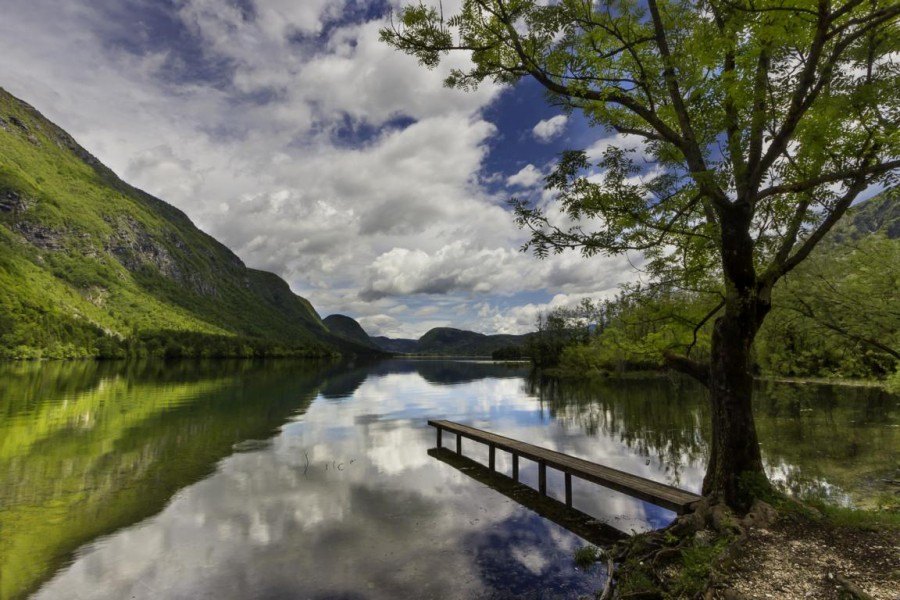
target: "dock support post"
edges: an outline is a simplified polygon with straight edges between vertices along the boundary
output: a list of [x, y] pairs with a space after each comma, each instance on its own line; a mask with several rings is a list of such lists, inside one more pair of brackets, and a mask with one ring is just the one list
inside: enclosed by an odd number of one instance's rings
[[461, 456], [462, 450], [462, 436], [458, 433], [457, 432], [456, 439], [456, 453]]
[[489, 447], [489, 466], [491, 471], [495, 471], [495, 458], [496, 448], [492, 443]]
[[546, 485], [546, 464], [542, 460], [539, 464], [539, 490], [540, 494], [546, 496], [547, 492]]
[[570, 473], [566, 472], [565, 475], [565, 502], [567, 507], [572, 507], [572, 477]]
[[439, 426], [438, 428], [436, 428], [437, 433], [436, 442], [436, 447], [441, 449], [442, 445], [442, 430]]
[[512, 454], [512, 477], [515, 482], [519, 482], [519, 456], [516, 454]]

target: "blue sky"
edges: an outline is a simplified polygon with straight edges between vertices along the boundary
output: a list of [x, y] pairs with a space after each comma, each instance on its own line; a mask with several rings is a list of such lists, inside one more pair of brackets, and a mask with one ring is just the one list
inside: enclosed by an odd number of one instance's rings
[[437, 71], [429, 71], [376, 40], [393, 2], [330, 0], [5, 0], [0, 30], [0, 85], [43, 111], [126, 180], [183, 209], [198, 225], [234, 250], [250, 266], [277, 272], [324, 315], [339, 312], [358, 318], [371, 334], [417, 337], [433, 326], [454, 326], [489, 332], [526, 332], [539, 311], [613, 293], [620, 284], [636, 277], [626, 257], [585, 259], [569, 253], [541, 261], [517, 251], [526, 236], [516, 228], [505, 203], [512, 195], [553, 203], [541, 193], [541, 178], [562, 149], [602, 147], [609, 134], [588, 126], [581, 114], [567, 115], [547, 103], [540, 87], [529, 81], [507, 90], [488, 84], [469, 94], [441, 86], [450, 65], [465, 66], [468, 57], [454, 54]]

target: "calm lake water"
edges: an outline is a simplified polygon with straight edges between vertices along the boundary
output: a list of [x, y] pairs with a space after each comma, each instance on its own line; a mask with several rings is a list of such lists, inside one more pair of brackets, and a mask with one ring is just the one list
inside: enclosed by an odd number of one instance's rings
[[[479, 470], [428, 453], [436, 441], [427, 417], [457, 420], [694, 491], [702, 484], [709, 413], [702, 390], [686, 381], [626, 379], [582, 385], [530, 380], [528, 367], [485, 362], [396, 360], [364, 365], [326, 365], [281, 361], [0, 364], [0, 599], [251, 598], [573, 598], [603, 587], [603, 569], [576, 570], [571, 555], [593, 535], [530, 503], [532, 495], [508, 490]], [[772, 477], [794, 493], [819, 493], [835, 502], [866, 504], [897, 480], [900, 457], [900, 400], [876, 389], [768, 383], [758, 387], [757, 417], [766, 463]], [[674, 517], [670, 512], [575, 479], [574, 506], [597, 520], [578, 522], [603, 538], [604, 523], [626, 532], [663, 526]], [[486, 464], [487, 448], [466, 440], [464, 454]], [[562, 475], [548, 469], [549, 493], [562, 498]], [[537, 467], [522, 460], [522, 481], [535, 487]], [[498, 470], [509, 473], [509, 457], [498, 451]]]

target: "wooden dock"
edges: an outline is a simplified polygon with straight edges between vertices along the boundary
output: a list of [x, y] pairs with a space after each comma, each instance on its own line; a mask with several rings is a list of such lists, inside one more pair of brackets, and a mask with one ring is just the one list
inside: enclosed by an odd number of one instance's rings
[[546, 496], [546, 470], [548, 466], [563, 472], [565, 477], [565, 505], [572, 507], [572, 476], [577, 477], [623, 493], [682, 514], [688, 511], [691, 504], [701, 499], [698, 495], [670, 486], [582, 459], [482, 430], [447, 420], [429, 420], [428, 424], [437, 429], [437, 447], [442, 448], [442, 433], [446, 431], [456, 435], [456, 454], [462, 454], [462, 439], [467, 438], [487, 445], [489, 449], [489, 469], [495, 471], [495, 456], [497, 448], [512, 454], [512, 478], [518, 482], [519, 462], [520, 457], [537, 462], [539, 471], [539, 492]]

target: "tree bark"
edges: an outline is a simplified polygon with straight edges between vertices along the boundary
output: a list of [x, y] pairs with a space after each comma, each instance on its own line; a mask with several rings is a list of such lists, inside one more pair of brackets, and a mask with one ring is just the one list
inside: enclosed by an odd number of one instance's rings
[[748, 509], [758, 492], [768, 488], [768, 482], [763, 469], [759, 444], [752, 409], [752, 393], [751, 348], [757, 328], [755, 316], [744, 310], [727, 312], [715, 322], [712, 338], [712, 352], [708, 384], [711, 403], [712, 423], [712, 436], [708, 466], [703, 485], [703, 495], [720, 500], [737, 509]]
[[742, 202], [722, 211], [720, 218], [722, 229], [722, 255], [726, 292], [724, 313], [715, 321], [711, 342], [711, 357], [707, 384], [711, 400], [712, 434], [709, 460], [703, 484], [703, 495], [722, 501], [733, 508], [747, 510], [760, 493], [769, 490], [769, 483], [764, 472], [752, 408], [752, 391], [753, 385], [751, 348], [757, 332], [770, 308], [770, 287], [761, 287], [754, 268], [752, 240], [749, 233], [753, 214], [748, 202]]

